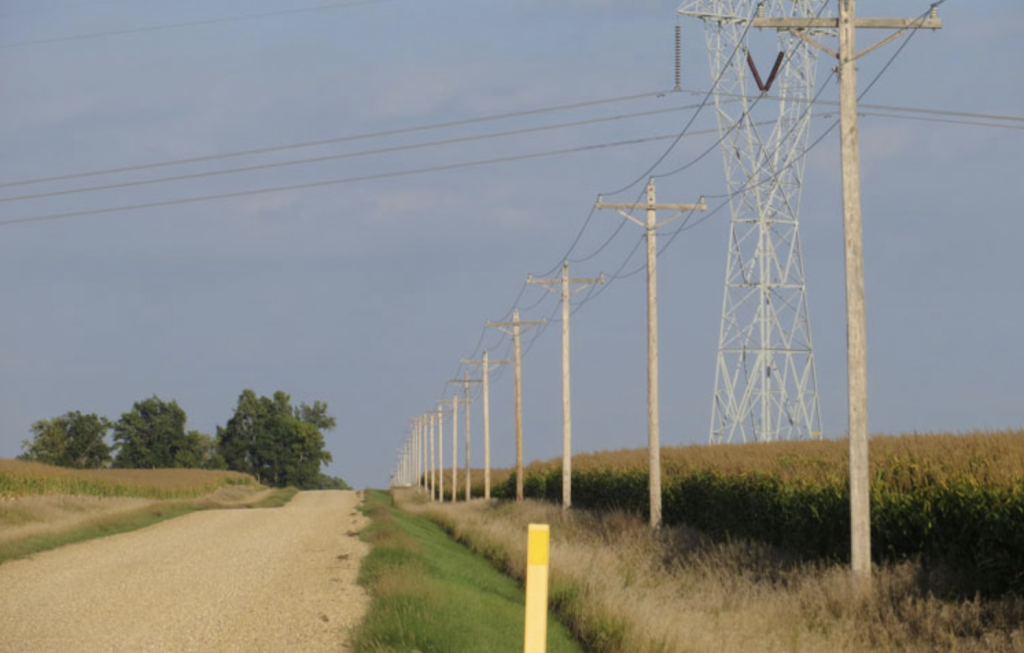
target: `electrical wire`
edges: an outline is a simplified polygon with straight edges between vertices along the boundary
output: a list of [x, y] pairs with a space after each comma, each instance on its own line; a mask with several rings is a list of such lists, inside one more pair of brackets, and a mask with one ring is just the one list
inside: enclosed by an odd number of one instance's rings
[[397, 128], [315, 140], [281, 144], [222, 153], [175, 159], [96, 170], [33, 178], [1, 183], [0, 188], [15, 186], [35, 184], [136, 171], [276, 152], [368, 139], [442, 129], [486, 122], [537, 115], [547, 113], [625, 102], [654, 97], [666, 97], [664, 90], [611, 97], [489, 115], [402, 128]]
[[623, 187], [611, 192], [603, 193], [603, 195], [613, 196], [631, 188], [645, 179], [666, 159], [695, 121], [711, 97], [738, 51], [752, 23], [749, 16], [744, 31], [722, 69], [716, 77], [711, 87], [704, 96], [701, 105], [679, 133], [677, 137], [660, 157], [643, 173], [631, 182]]
[[347, 2], [342, 2], [299, 8], [213, 19], [200, 20], [100, 32], [18, 42], [0, 43], [0, 50], [11, 49], [37, 45], [89, 40], [100, 38], [168, 30], [189, 27], [203, 26], [306, 13], [399, 1], [401, 0], [351, 0]]
[[114, 4], [124, 4], [133, 0], [101, 0], [94, 2], [86, 2], [49, 7], [39, 8], [24, 10], [17, 10], [0, 13], [0, 18], [4, 18], [51, 13], [62, 12], [68, 10], [74, 10], [84, 8], [92, 8], [98, 6]]
[[678, 107], [630, 113], [554, 124], [418, 143], [299, 159], [187, 174], [124, 182], [0, 198], [0, 203], [29, 200], [149, 185], [280, 168], [391, 153], [514, 136], [630, 119], [677, 112], [695, 108], [695, 105], [687, 107]]
[[[859, 108], [900, 113], [910, 113], [985, 120], [1017, 122], [1024, 122], [1024, 116], [963, 111], [881, 104], [859, 104]], [[751, 100], [759, 98], [763, 100], [775, 100], [799, 103], [807, 103], [806, 99], [766, 94], [757, 96], [734, 93], [719, 92], [720, 96], [736, 100], [744, 99]], [[835, 100], [815, 100], [816, 105], [839, 107], [840, 103]], [[682, 93], [701, 94], [706, 92], [694, 89], [683, 89]]]
[[201, 202], [267, 194], [399, 177], [435, 172], [455, 170], [494, 164], [528, 160], [642, 144], [675, 138], [675, 133], [613, 142], [480, 160], [357, 176], [223, 193], [92, 209], [0, 220], [0, 226], [57, 220]]
[[[680, 227], [675, 230], [658, 250], [658, 256], [670, 247], [680, 233], [702, 224], [724, 209], [733, 198], [746, 192], [749, 182], [741, 188], [718, 197], [724, 198], [723, 202], [694, 222], [690, 223], [693, 213], [689, 214]], [[575, 310], [579, 310], [582, 306], [596, 298], [616, 281], [634, 276], [645, 268], [646, 264], [624, 274], [621, 272], [632, 257], [639, 246], [639, 240], [615, 273], [609, 276], [608, 281], [598, 290], [586, 296], [577, 306]], [[825, 131], [809, 144], [799, 156], [775, 173], [776, 176], [804, 158], [838, 126], [839, 121], [835, 120]], [[910, 39], [909, 36], [858, 96], [859, 102], [888, 70], [905, 48]], [[818, 100], [822, 92], [819, 91], [805, 109], [805, 115]], [[757, 178], [761, 165], [750, 177], [751, 180]], [[831, 76], [822, 86], [826, 87], [831, 80]], [[926, 16], [927, 12], [919, 18], [921, 19]], [[779, 143], [786, 141], [784, 137]], [[947, 0], [940, 0], [940, 4]], [[767, 180], [759, 183], [767, 183]]]

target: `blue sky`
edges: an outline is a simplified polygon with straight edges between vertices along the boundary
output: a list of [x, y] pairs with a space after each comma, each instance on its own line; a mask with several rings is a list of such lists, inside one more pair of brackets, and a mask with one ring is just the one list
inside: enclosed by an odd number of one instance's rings
[[[526, 278], [556, 268], [583, 224], [594, 198], [640, 177], [669, 145], [664, 141], [217, 200], [0, 226], [0, 457], [16, 456], [32, 422], [74, 409], [115, 418], [152, 393], [181, 403], [192, 427], [210, 433], [229, 418], [241, 389], [288, 391], [296, 401], [326, 400], [339, 425], [327, 438], [336, 461], [329, 470], [358, 486], [385, 484], [409, 418], [433, 408], [462, 359], [488, 349], [503, 356], [509, 341], [483, 325], [508, 313]], [[675, 2], [598, 0], [502, 3], [395, 0], [342, 7], [330, 2], [271, 0], [0, 2], [0, 185], [32, 179], [387, 131], [671, 89]], [[888, 432], [1024, 427], [1024, 300], [1018, 190], [1024, 165], [1024, 130], [864, 116], [862, 134], [871, 431]], [[675, 134], [694, 113], [683, 111], [234, 174], [0, 203], [0, 221], [394, 173]], [[1024, 49], [1018, 31], [1024, 12], [1017, 0], [947, 1], [941, 9], [945, 30], [916, 35], [863, 102], [1012, 116], [1024, 116]], [[675, 240], [659, 260], [662, 443], [701, 443], [707, 441], [729, 215], [724, 211]], [[576, 451], [644, 446], [646, 435], [644, 276], [614, 282], [573, 320], [574, 440]], [[825, 434], [837, 438], [845, 429], [845, 318], [837, 136], [809, 152], [801, 224]], [[697, 104], [701, 94], [666, 95], [220, 160], [0, 189], [0, 198], [419, 144]], [[525, 455], [528, 461], [559, 455], [561, 420], [558, 328], [542, 330], [524, 358]], [[721, 160], [716, 152], [685, 173], [659, 182], [659, 199], [686, 202], [724, 191]], [[512, 374], [505, 373], [491, 387], [494, 465], [513, 463]], [[683, 87], [698, 90], [711, 86], [700, 24], [683, 19]], [[642, 234], [629, 224], [596, 256], [571, 268], [574, 277], [619, 269]], [[610, 211], [594, 215], [573, 254], [579, 258], [600, 246], [620, 224]], [[532, 287], [519, 298], [524, 320], [548, 316], [556, 307], [554, 296]], [[679, 166], [715, 142], [713, 135], [682, 138], [661, 169]], [[861, 1], [860, 14], [919, 16], [926, 3]], [[861, 61], [860, 79], [871, 80], [896, 51], [893, 45]], [[480, 402], [473, 405], [474, 465], [481, 465]], [[703, 111], [691, 129], [714, 129], [713, 112]], [[812, 138], [831, 123], [815, 117]], [[821, 97], [837, 98], [834, 80]]]

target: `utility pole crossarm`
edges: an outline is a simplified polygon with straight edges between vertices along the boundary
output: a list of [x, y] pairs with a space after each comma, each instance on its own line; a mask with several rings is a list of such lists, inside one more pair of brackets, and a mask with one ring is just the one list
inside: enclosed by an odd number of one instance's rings
[[705, 210], [707, 207], [703, 198], [697, 203], [605, 203], [600, 196], [595, 206], [599, 209], [633, 210], [642, 209], [667, 210], [689, 211], [694, 210]]
[[[563, 278], [558, 278], [540, 279], [528, 275], [527, 284], [542, 284], [546, 286], [558, 284], [563, 284]], [[594, 278], [574, 278], [568, 279], [568, 282], [574, 284], [589, 284], [604, 283], [606, 279], [603, 273], [600, 277]], [[560, 289], [552, 288], [545, 288], [554, 292], [560, 292]]]
[[520, 326], [534, 326], [543, 325], [547, 322], [546, 318], [541, 320], [531, 321], [494, 322], [489, 320], [485, 323], [487, 327], [496, 327], [507, 333], [506, 328], [510, 327], [514, 328]]
[[[654, 202], [649, 191], [647, 203], [607, 203], [603, 201], [603, 197], [599, 196], [595, 205], [597, 209], [615, 209], [624, 217], [638, 225], [650, 229], [659, 228], [671, 222], [690, 211], [704, 211], [708, 209], [705, 200], [702, 196], [698, 203], [660, 203]], [[644, 221], [640, 220], [625, 211], [645, 209], [650, 217], [656, 210], [667, 210], [676, 211], [676, 214], [659, 222]]]
[[[755, 17], [751, 22], [751, 27], [773, 29], [784, 31], [799, 29], [837, 29], [839, 25], [839, 19], [834, 17], [828, 18], [806, 18], [796, 17], [792, 18], [770, 17], [759, 18]], [[936, 17], [922, 18], [867, 18], [857, 17], [853, 22], [853, 26], [857, 28], [892, 29], [941, 29], [943, 25], [942, 19]]]
[[841, 17], [828, 18], [778, 17], [755, 17], [750, 24], [752, 28], [775, 29], [779, 31], [787, 31], [804, 41], [837, 59], [842, 60], [840, 53], [833, 50], [806, 35], [804, 31], [815, 29], [838, 29], [845, 25], [853, 29], [861, 28], [874, 29], [888, 29], [897, 31], [860, 52], [852, 54], [851, 60], [856, 60], [886, 45], [903, 35], [907, 29], [928, 29], [935, 30], [943, 28], [943, 21], [937, 16], [937, 7], [933, 5], [929, 17], [907, 18], [874, 18], [846, 17], [846, 23], [841, 22]]

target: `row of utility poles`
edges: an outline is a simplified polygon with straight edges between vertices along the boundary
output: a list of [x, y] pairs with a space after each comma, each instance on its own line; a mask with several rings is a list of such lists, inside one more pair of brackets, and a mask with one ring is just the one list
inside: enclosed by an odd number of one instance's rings
[[[696, 204], [657, 203], [653, 177], [646, 187], [646, 201], [642, 203], [606, 203], [599, 197], [596, 209], [617, 209], [624, 218], [644, 228], [647, 248], [648, 422], [650, 524], [657, 528], [661, 522], [661, 487], [658, 388], [657, 255], [657, 229], [688, 212], [707, 210], [703, 198]], [[444, 476], [434, 485], [439, 471], [443, 466], [443, 405], [452, 405], [452, 460], [451, 475], [452, 501], [457, 498], [458, 393], [450, 400], [440, 401], [435, 415], [433, 411], [414, 419], [410, 438], [402, 450], [402, 485], [415, 484], [430, 494], [431, 500], [444, 501]], [[568, 262], [564, 262], [561, 277], [542, 279], [528, 277], [527, 283], [539, 285], [559, 296], [562, 309], [562, 370], [563, 428], [562, 507], [571, 507], [571, 397], [570, 342], [571, 297], [589, 286], [606, 282], [604, 276], [593, 278], [570, 278]], [[501, 329], [512, 337], [514, 357], [516, 459], [516, 501], [524, 499], [522, 398], [521, 336], [524, 329], [542, 325], [546, 322], [521, 320], [518, 309], [513, 309], [511, 321], [487, 322], [487, 326]], [[464, 360], [463, 363], [479, 364], [483, 373], [481, 379], [454, 379], [448, 382], [463, 384], [463, 401], [465, 408], [466, 438], [465, 497], [471, 497], [469, 413], [469, 383], [483, 383], [485, 446], [484, 497], [490, 499], [490, 435], [488, 374], [492, 364], [504, 364], [510, 361], [489, 361], [485, 350], [483, 360]], [[661, 221], [657, 219], [657, 210], [676, 211], [674, 215]], [[642, 208], [647, 214], [643, 221], [633, 217], [631, 212]], [[437, 425], [437, 458], [434, 457], [435, 421]]]
[[[851, 565], [854, 576], [862, 581], [870, 577], [870, 516], [869, 503], [865, 296], [864, 287], [856, 69], [857, 60], [910, 30], [942, 28], [935, 4], [927, 18], [859, 18], [855, 12], [855, 0], [838, 0], [838, 17], [766, 17], [762, 9], [749, 21], [749, 27], [789, 32], [838, 59], [840, 86], [840, 128], [847, 319], [849, 474], [851, 521]], [[660, 456], [658, 417], [658, 358], [656, 268], [656, 229], [688, 211], [707, 209], [702, 199], [698, 204], [657, 204], [653, 177], [647, 187], [647, 202], [626, 204], [606, 203], [599, 197], [596, 208], [618, 210], [625, 218], [645, 228], [647, 245], [648, 347], [648, 433], [650, 496], [650, 524], [656, 528], [661, 523]], [[442, 435], [442, 411], [438, 406], [436, 418], [431, 414], [414, 419], [412, 436], [404, 447], [399, 470], [406, 485], [416, 484], [428, 491], [433, 500], [443, 500], [443, 479], [438, 493], [438, 469], [434, 456], [434, 423]], [[528, 279], [528, 283], [537, 283], [553, 290], [559, 282], [563, 312], [563, 506], [571, 505], [570, 469], [571, 461], [571, 423], [568, 358], [570, 285], [600, 283], [604, 278], [569, 280], [568, 266], [564, 263], [562, 279]], [[522, 437], [520, 335], [522, 327], [541, 323], [521, 321], [516, 309], [511, 322], [490, 323], [512, 334], [515, 353], [517, 484], [517, 499], [522, 500]], [[889, 29], [895, 33], [859, 53], [855, 50], [857, 29]], [[485, 351], [482, 367], [485, 409], [485, 496], [489, 499], [489, 424], [487, 414], [487, 355]], [[832, 51], [811, 37], [834, 31], [838, 37], [838, 52]], [[671, 218], [658, 222], [656, 213], [659, 209], [679, 212]], [[627, 212], [639, 209], [646, 210], [646, 220], [642, 222]], [[453, 500], [455, 496], [456, 466], [453, 462]], [[468, 398], [466, 394], [468, 451]], [[453, 396], [453, 416], [458, 395]], [[457, 427], [453, 419], [453, 444]], [[467, 500], [469, 466], [467, 454]]]

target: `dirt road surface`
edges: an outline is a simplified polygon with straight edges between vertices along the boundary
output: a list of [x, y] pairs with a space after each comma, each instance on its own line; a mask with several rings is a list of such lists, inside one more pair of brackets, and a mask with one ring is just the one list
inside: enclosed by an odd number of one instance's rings
[[222, 653], [346, 651], [346, 631], [361, 619], [368, 599], [354, 581], [360, 561], [369, 548], [352, 535], [365, 524], [355, 492], [300, 492], [285, 508], [216, 510], [194, 513], [138, 531], [70, 546], [0, 565], [0, 651], [24, 653], [47, 652], [183, 652]]

